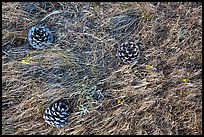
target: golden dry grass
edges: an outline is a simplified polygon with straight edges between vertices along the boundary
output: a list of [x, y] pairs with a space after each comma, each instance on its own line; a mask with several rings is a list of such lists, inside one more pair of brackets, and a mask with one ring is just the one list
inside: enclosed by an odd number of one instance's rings
[[[202, 134], [202, 56], [202, 4], [194, 2], [160, 3], [155, 2], [151, 3], [146, 2], [142, 3], [131, 2], [127, 3], [109, 2], [111, 3], [82, 3], [64, 2], [48, 3], [14, 2], [16, 3], [2, 2], [2, 134], [6, 135], [10, 134], [14, 134], [18, 135], [23, 134], [31, 135], [50, 134], [54, 135], [85, 134], [132, 134], [136, 135], [143, 134], [148, 134], [159, 135], [164, 134], [171, 135], [175, 134], [179, 135]], [[62, 99], [66, 101], [71, 105], [71, 111], [70, 122], [65, 127], [58, 129], [52, 127], [43, 121], [42, 116], [44, 109], [52, 103]], [[27, 38], [27, 32], [29, 28], [37, 25], [42, 25], [48, 27], [54, 32], [55, 38], [54, 44], [51, 48], [44, 50], [37, 50], [33, 49], [28, 45]], [[144, 44], [139, 63], [133, 66], [123, 65], [116, 56], [116, 46], [122, 42], [137, 39], [141, 40]], [[94, 100], [90, 94], [94, 92], [100, 93], [103, 97], [99, 100]], [[27, 63], [21, 61], [28, 53], [29, 55]]]

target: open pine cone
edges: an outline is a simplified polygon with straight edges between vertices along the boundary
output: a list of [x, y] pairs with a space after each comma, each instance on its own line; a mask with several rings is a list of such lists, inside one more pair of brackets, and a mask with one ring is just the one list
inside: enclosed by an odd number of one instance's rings
[[126, 43], [122, 43], [118, 48], [117, 53], [118, 58], [122, 60], [123, 63], [128, 64], [133, 64], [137, 63], [138, 60], [140, 55], [141, 50], [141, 46], [143, 44], [139, 42], [133, 43], [135, 42], [124, 42]]
[[48, 28], [41, 26], [35, 26], [31, 28], [28, 33], [28, 38], [29, 44], [33, 47], [37, 49], [43, 49], [50, 46], [53, 42], [54, 38], [53, 39], [53, 34], [49, 30]]
[[70, 114], [69, 110], [69, 106], [66, 104], [62, 102], [57, 102], [53, 103], [50, 107], [46, 108], [46, 109], [44, 113], [43, 117], [47, 123], [57, 128], [63, 127], [64, 125], [68, 123], [68, 118], [70, 117], [68, 117]]

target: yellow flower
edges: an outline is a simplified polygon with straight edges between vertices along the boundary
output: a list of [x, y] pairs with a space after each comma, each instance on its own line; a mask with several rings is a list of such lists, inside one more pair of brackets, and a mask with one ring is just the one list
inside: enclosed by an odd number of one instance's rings
[[187, 82], [189, 80], [186, 78], [182, 78], [182, 82]]
[[22, 63], [31, 63], [32, 61], [30, 59], [30, 54], [26, 54], [26, 57], [22, 59]]
[[124, 102], [124, 100], [120, 101], [122, 100], [117, 100], [118, 104], [123, 104]]
[[26, 62], [25, 59], [22, 59], [22, 63], [25, 63]]
[[146, 65], [146, 69], [148, 69], [148, 70], [153, 68], [154, 67], [150, 65]]

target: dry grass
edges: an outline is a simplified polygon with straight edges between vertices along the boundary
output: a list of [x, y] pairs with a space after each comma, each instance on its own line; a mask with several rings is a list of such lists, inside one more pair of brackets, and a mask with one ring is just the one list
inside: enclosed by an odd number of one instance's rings
[[[202, 7], [201, 3], [154, 3], [120, 3], [116, 2], [108, 3], [66, 3], [62, 2], [50, 3], [40, 3], [22, 2], [8, 3], [4, 2], [2, 6], [2, 110], [2, 134], [53, 134], [133, 134], [137, 135], [142, 134], [181, 134], [202, 134], [202, 96], [201, 92], [202, 86], [202, 40], [201, 36], [202, 32]], [[43, 121], [42, 115], [45, 108], [52, 103], [60, 99], [67, 100], [72, 107], [70, 119], [70, 123], [65, 127], [58, 129], [52, 127]], [[37, 50], [33, 49], [29, 46], [26, 38], [28, 29], [36, 25], [42, 25], [48, 27], [54, 32], [55, 40], [53, 47], [45, 50]], [[121, 42], [138, 39], [144, 43], [142, 54], [139, 63], [134, 66], [123, 65], [116, 57], [116, 48]], [[26, 57], [26, 54], [30, 54], [29, 59], [33, 62], [22, 63], [22, 59]], [[100, 99], [93, 98], [92, 94], [100, 95]]]

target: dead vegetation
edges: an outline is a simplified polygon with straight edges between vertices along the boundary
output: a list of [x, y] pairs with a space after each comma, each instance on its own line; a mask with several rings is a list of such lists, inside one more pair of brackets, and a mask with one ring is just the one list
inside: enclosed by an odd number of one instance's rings
[[[202, 134], [202, 96], [201, 92], [202, 86], [202, 26], [202, 4], [197, 2], [180, 2], [162, 3], [158, 2], [148, 3], [125, 2], [121, 3], [116, 2], [106, 3], [102, 2], [84, 3], [64, 2], [48, 3], [14, 2], [16, 3], [2, 2], [2, 134], [6, 135], [11, 134], [27, 134], [31, 135], [50, 134], [54, 135], [59, 134], [132, 134], [136, 135], [143, 134], [148, 134], [159, 135], [157, 134], [180, 135]], [[70, 120], [69, 124], [63, 128], [57, 129], [45, 123], [42, 117], [45, 108], [52, 103], [61, 99], [65, 100], [72, 106]], [[29, 46], [27, 40], [27, 33], [29, 28], [37, 25], [42, 25], [48, 27], [55, 34], [55, 42], [51, 48], [43, 50], [36, 50]], [[138, 39], [144, 43], [143, 51], [138, 64], [131, 66], [123, 65], [116, 56], [116, 47], [122, 42]]]

